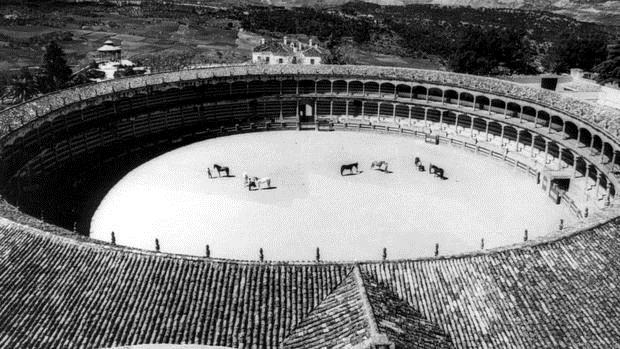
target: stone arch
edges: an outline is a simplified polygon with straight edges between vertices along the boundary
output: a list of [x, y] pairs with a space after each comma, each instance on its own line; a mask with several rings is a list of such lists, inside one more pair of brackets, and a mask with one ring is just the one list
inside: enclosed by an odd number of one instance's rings
[[230, 91], [230, 84], [226, 82], [219, 82], [219, 83], [212, 85], [210, 85], [209, 92], [209, 96], [213, 98], [221, 98], [221, 97], [229, 95]]
[[429, 122], [438, 123], [440, 122], [441, 115], [441, 111], [433, 108], [429, 108], [427, 112], [427, 119]]
[[396, 115], [399, 119], [400, 118], [408, 119], [409, 115], [409, 109], [407, 106], [407, 105], [400, 104], [396, 104]]
[[581, 176], [584, 176], [586, 171], [587, 166], [587, 162], [581, 157], [576, 157], [575, 160], [575, 169], [577, 173]]
[[425, 111], [424, 109], [420, 107], [414, 106], [413, 108], [412, 106], [411, 118], [417, 120], [424, 120], [425, 115]]
[[560, 151], [558, 144], [552, 141], [550, 142], [548, 142], [548, 155], [552, 157], [553, 158], [559, 158], [559, 149]]
[[364, 83], [364, 93], [367, 95], [379, 95], [379, 85], [377, 82], [373, 81], [369, 81]]
[[467, 92], [461, 92], [460, 97], [460, 104], [461, 106], [472, 107], [474, 102], [474, 97], [471, 93]]
[[489, 121], [488, 125], [489, 135], [494, 136], [492, 137], [497, 137], [501, 136], [502, 130], [502, 126], [499, 122], [493, 121]]
[[261, 80], [253, 80], [248, 83], [248, 96], [256, 98], [257, 97], [263, 96], [265, 93], [265, 82]]
[[602, 149], [603, 153], [602, 155], [606, 158], [605, 162], [611, 162], [612, 160], [614, 151], [613, 146], [606, 142], [604, 142], [603, 145]]
[[572, 167], [574, 164], [575, 159], [574, 154], [570, 149], [563, 148], [565, 149], [562, 149], [560, 160], [566, 164], [567, 166]]
[[429, 101], [442, 102], [443, 102], [443, 91], [439, 88], [435, 87], [431, 87], [428, 91]]
[[475, 117], [477, 118], [474, 118], [474, 122], [473, 127], [474, 125], [474, 130], [479, 132], [481, 133], [486, 131], [486, 129], [487, 121], [484, 119], [479, 117]]
[[517, 136], [517, 129], [514, 127], [510, 125], [505, 125], [504, 128], [504, 138], [506, 141], [515, 142], [516, 142]]
[[299, 81], [299, 94], [314, 94], [315, 92], [315, 81], [313, 80], [304, 79]]
[[363, 91], [363, 83], [360, 81], [356, 81], [358, 80], [349, 82], [349, 93], [355, 95], [362, 95]]
[[275, 80], [269, 80], [264, 83], [263, 87], [264, 95], [280, 95], [281, 81]]
[[379, 112], [380, 115], [386, 117], [390, 117], [390, 119], [393, 115], [393, 109], [394, 107], [392, 103], [387, 103], [383, 102], [385, 103], [380, 103]]
[[532, 133], [527, 130], [522, 130], [520, 134], [519, 140], [519, 144], [523, 146], [522, 147], [524, 150], [526, 147], [530, 150], [533, 135], [532, 134]]
[[444, 99], [445, 103], [450, 104], [454, 104], [455, 106], [458, 102], [458, 94], [456, 91], [449, 89], [444, 91]]
[[335, 80], [332, 85], [333, 89], [333, 93], [338, 94], [346, 94], [347, 92], [347, 87], [348, 85], [346, 81], [342, 80]]
[[460, 114], [458, 117], [458, 124], [457, 126], [461, 127], [464, 129], [469, 129], [471, 125], [471, 118], [469, 115], [465, 114]]
[[541, 127], [548, 127], [549, 124], [551, 119], [550, 120], [550, 116], [547, 112], [540, 110], [538, 112], [537, 121], [537, 125], [535, 125], [536, 127], [540, 126]]
[[293, 95], [297, 93], [297, 81], [295, 80], [289, 80], [291, 79], [282, 81], [282, 94], [285, 95]]
[[558, 132], [561, 132], [563, 129], [564, 123], [563, 119], [556, 115], [553, 115], [551, 118], [551, 130]]
[[594, 135], [593, 137], [592, 150], [596, 150], [595, 151], [600, 154], [601, 150], [602, 152], [603, 142], [602, 140], [598, 135]]
[[418, 85], [419, 86], [414, 86], [412, 90], [412, 94], [414, 99], [426, 100], [426, 97], [427, 91], [426, 87]]
[[364, 104], [364, 116], [372, 117], [376, 117], [378, 113], [378, 103], [373, 101], [366, 101]]
[[490, 110], [489, 109], [490, 103], [490, 99], [487, 97], [483, 95], [479, 95], [475, 97], [475, 108], [478, 109], [486, 111]]
[[387, 82], [386, 83], [382, 83], [380, 86], [381, 97], [387, 96], [393, 98], [395, 94], [395, 88], [394, 84]]
[[587, 129], [585, 128], [581, 128], [580, 131], [580, 138], [578, 141], [585, 147], [590, 147], [591, 142], [592, 140], [592, 136], [591, 132]]
[[533, 107], [527, 106], [523, 106], [521, 114], [521, 118], [526, 121], [529, 122], [533, 123], [535, 121], [536, 115], [536, 111]]
[[511, 118], [519, 118], [521, 113], [521, 107], [519, 104], [512, 102], [508, 102], [507, 105], [507, 116]]
[[243, 96], [247, 94], [248, 90], [248, 83], [245, 81], [234, 81], [230, 86], [231, 95], [236, 96]]
[[411, 97], [411, 86], [403, 84], [398, 84], [396, 88], [397, 97], [399, 98], [403, 98], [410, 99]]
[[456, 114], [453, 112], [449, 111], [444, 113], [442, 120], [443, 118], [443, 123], [449, 126], [454, 126], [455, 124], [456, 118]]
[[505, 110], [506, 104], [503, 100], [499, 99], [492, 99], [491, 102], [491, 111], [498, 114], [502, 114], [503, 115]]
[[544, 137], [540, 136], [541, 135], [536, 135], [534, 139], [534, 150], [543, 153], [545, 150], [546, 143]]
[[578, 134], [579, 133], [578, 128], [573, 122], [567, 121], [566, 120], [564, 128], [566, 136], [570, 139], [574, 139], [577, 140]]
[[323, 80], [319, 80], [316, 84], [316, 92], [319, 94], [328, 94], [332, 92], [332, 83], [330, 80], [324, 79]]

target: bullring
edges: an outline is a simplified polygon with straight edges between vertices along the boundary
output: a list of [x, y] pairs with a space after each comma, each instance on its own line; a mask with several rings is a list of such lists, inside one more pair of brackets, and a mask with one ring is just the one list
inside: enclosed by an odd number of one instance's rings
[[[619, 338], [614, 281], [620, 270], [617, 260], [618, 238], [615, 207], [618, 113], [547, 92], [493, 79], [433, 71], [355, 66], [226, 66], [124, 79], [56, 93], [2, 112], [1, 189], [6, 200], [0, 244], [2, 271], [0, 291], [10, 297], [0, 308], [0, 317], [9, 324], [0, 335], [0, 345], [7, 347], [101, 347], [145, 343], [191, 343], [237, 347], [331, 347], [345, 340], [352, 345], [386, 339], [404, 348], [417, 339], [449, 347], [607, 347]], [[467, 255], [427, 259], [355, 263], [262, 263], [210, 259], [153, 253], [98, 243], [69, 231], [88, 232], [88, 220], [106, 189], [139, 163], [182, 145], [219, 135], [277, 129], [333, 128], [412, 134], [418, 137], [437, 136], [437, 141], [460, 146], [506, 162], [537, 178], [552, 180], [556, 172], [568, 175], [575, 193], [585, 193], [586, 206], [573, 202], [570, 189], [563, 200], [583, 217], [588, 206], [591, 218], [571, 233], [507, 248]], [[341, 306], [351, 311], [322, 314], [323, 307], [340, 299], [339, 293], [351, 294], [351, 304]], [[360, 325], [355, 333], [338, 327], [338, 318]], [[331, 328], [337, 339], [310, 329], [314, 326]], [[420, 324], [414, 335], [402, 329], [410, 323]], [[49, 226], [46, 222], [62, 226], [68, 230]]]

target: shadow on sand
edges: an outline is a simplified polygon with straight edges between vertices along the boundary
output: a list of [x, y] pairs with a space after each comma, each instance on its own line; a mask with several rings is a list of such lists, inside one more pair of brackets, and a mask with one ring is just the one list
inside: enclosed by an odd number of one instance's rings
[[361, 171], [359, 171], [355, 173], [344, 173], [346, 174], [341, 173], [341, 176], [351, 176], [358, 175], [364, 172], [360, 170]]

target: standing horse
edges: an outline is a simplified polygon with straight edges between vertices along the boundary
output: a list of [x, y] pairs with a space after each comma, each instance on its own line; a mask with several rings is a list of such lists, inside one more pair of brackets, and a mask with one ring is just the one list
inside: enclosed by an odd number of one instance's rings
[[230, 176], [229, 175], [229, 168], [225, 166], [221, 166], [217, 164], [215, 164], [213, 165], [214, 171], [215, 169], [220, 177], [221, 177], [221, 173], [224, 172], [226, 177]]
[[388, 164], [386, 161], [382, 161], [382, 160], [380, 161], [373, 161], [371, 165], [371, 169], [377, 168], [379, 170], [384, 172], [388, 172]]
[[267, 189], [271, 188], [271, 179], [268, 177], [261, 178], [253, 177], [249, 177], [247, 186], [251, 192], [252, 188], [256, 188], [257, 190], [262, 189]]
[[[344, 175], [344, 171], [347, 170], [351, 173], [349, 174], [358, 173], [358, 164], [357, 162], [355, 163], [342, 165], [340, 171], [342, 177]], [[355, 173], [354, 171], [355, 169]]]

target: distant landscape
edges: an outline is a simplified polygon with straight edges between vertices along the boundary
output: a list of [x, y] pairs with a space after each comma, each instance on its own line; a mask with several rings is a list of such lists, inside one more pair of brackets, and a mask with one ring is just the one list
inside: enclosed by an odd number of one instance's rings
[[[285, 35], [303, 40], [312, 38], [331, 53], [324, 60], [332, 64], [368, 64], [459, 71], [481, 75], [533, 74], [545, 72], [563, 73], [572, 67], [591, 69], [605, 59], [607, 44], [620, 36], [620, 21], [613, 21], [618, 2], [567, 2], [533, 1], [483, 0], [464, 3], [473, 7], [435, 6], [457, 2], [451, 0], [415, 1], [411, 0], [375, 1], [389, 6], [382, 6], [368, 2], [345, 2], [340, 0], [251, 0], [242, 3], [230, 0], [179, 0], [174, 3], [127, 1], [59, 1], [5, 0], [0, 8], [0, 90], [10, 82], [22, 67], [40, 66], [45, 46], [55, 40], [64, 51], [68, 63], [75, 72], [93, 60], [96, 49], [109, 39], [123, 47], [123, 57], [149, 67], [155, 72], [215, 63], [236, 63], [250, 61], [252, 48], [259, 44], [262, 38], [279, 40]], [[579, 11], [571, 11], [572, 6], [586, 6], [594, 8], [607, 6], [611, 9], [593, 22], [583, 22]], [[270, 3], [287, 6], [263, 6]]]

